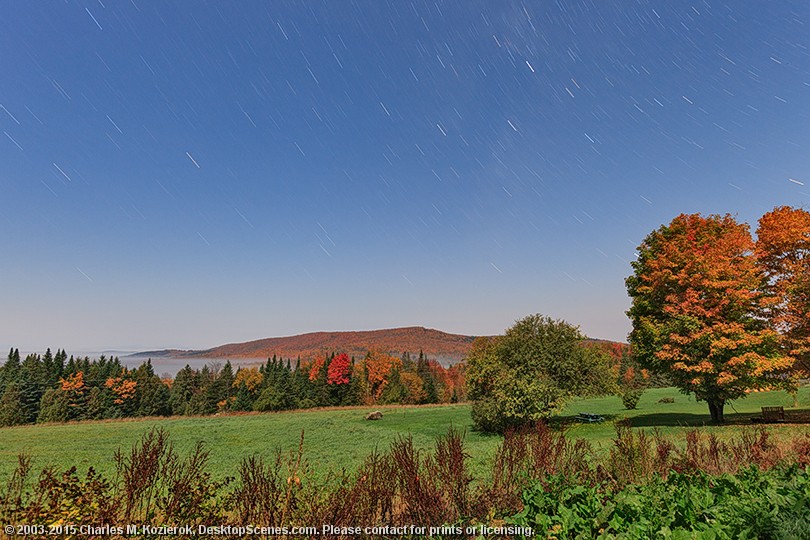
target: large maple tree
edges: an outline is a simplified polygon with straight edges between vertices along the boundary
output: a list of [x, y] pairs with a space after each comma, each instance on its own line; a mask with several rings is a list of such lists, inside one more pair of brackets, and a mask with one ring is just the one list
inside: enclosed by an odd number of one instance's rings
[[781, 334], [783, 347], [786, 353], [797, 360], [796, 369], [810, 374], [810, 213], [804, 210], [783, 206], [777, 208], [760, 218], [757, 233], [756, 251], [758, 259], [768, 279], [766, 288], [772, 299], [768, 312], [768, 317], [774, 329]]
[[744, 396], [749, 390], [790, 385], [790, 380], [783, 376], [793, 360], [782, 352], [779, 334], [767, 325], [762, 315], [769, 298], [765, 291], [766, 277], [754, 254], [754, 243], [747, 225], [738, 223], [730, 216], [682, 214], [670, 223], [649, 234], [638, 248], [638, 258], [632, 264], [635, 273], [625, 281], [633, 304], [628, 312], [633, 324], [630, 340], [637, 360], [644, 367], [667, 374], [680, 389], [708, 403], [712, 421], [722, 423], [725, 402]]

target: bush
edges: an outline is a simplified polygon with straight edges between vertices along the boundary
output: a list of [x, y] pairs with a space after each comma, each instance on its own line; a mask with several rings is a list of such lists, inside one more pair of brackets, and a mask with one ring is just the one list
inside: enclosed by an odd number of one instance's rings
[[477, 428], [483, 431], [501, 432], [546, 419], [563, 407], [567, 401], [576, 396], [611, 394], [615, 391], [616, 384], [609, 357], [604, 351], [582, 345], [584, 337], [577, 328], [565, 322], [538, 315], [532, 315], [518, 321], [501, 336], [493, 338], [480, 338], [475, 341], [468, 356], [466, 374], [470, 397], [473, 402], [473, 421]]
[[637, 408], [638, 403], [643, 393], [642, 389], [638, 390], [628, 390], [622, 393], [620, 397], [625, 408], [629, 410], [633, 410]]
[[794, 466], [763, 471], [754, 466], [731, 475], [712, 476], [702, 472], [686, 474], [670, 473], [665, 479], [656, 474], [647, 484], [631, 485], [616, 491], [608, 484], [589, 486], [571, 484], [558, 476], [523, 493], [524, 510], [511, 519], [516, 524], [533, 527], [537, 537], [574, 538], [610, 538], [643, 539], [660, 537], [681, 538], [810, 538], [810, 470]]

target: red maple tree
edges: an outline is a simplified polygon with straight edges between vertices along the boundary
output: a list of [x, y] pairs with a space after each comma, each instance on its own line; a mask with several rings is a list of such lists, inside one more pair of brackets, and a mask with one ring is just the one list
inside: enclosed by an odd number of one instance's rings
[[348, 384], [350, 379], [351, 369], [352, 371], [351, 361], [349, 357], [346, 353], [341, 353], [333, 358], [328, 368], [327, 375], [327, 384], [334, 385]]

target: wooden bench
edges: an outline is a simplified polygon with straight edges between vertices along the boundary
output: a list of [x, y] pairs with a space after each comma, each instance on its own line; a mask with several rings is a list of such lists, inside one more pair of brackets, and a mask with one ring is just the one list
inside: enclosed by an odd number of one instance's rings
[[785, 414], [784, 407], [781, 406], [777, 407], [761, 407], [761, 422], [767, 423], [772, 422], [785, 422]]
[[588, 413], [581, 413], [575, 418], [578, 420], [591, 423], [596, 422], [600, 422], [604, 421], [604, 417], [600, 415]]

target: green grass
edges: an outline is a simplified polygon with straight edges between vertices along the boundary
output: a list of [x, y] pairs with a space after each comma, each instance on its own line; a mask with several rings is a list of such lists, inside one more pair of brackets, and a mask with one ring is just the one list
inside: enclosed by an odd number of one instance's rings
[[[210, 453], [210, 470], [222, 476], [235, 474], [238, 462], [244, 457], [257, 454], [270, 458], [279, 447], [285, 452], [297, 450], [302, 430], [304, 434], [304, 456], [314, 471], [322, 472], [343, 468], [352, 469], [376, 448], [384, 451], [396, 437], [412, 435], [415, 446], [422, 448], [432, 447], [436, 438], [445, 433], [452, 426], [467, 431], [466, 441], [476, 469], [483, 471], [501, 438], [472, 432], [468, 405], [358, 408], [315, 410], [232, 416], [150, 418], [152, 419], [23, 426], [0, 429], [0, 486], [16, 465], [16, 455], [23, 452], [33, 455], [35, 470], [53, 465], [62, 470], [74, 465], [81, 473], [91, 466], [111, 477], [115, 470], [113, 455], [119, 447], [126, 451], [150, 428], [160, 426], [168, 432], [176, 450], [182, 454], [202, 439]], [[383, 412], [383, 420], [367, 421], [363, 417], [373, 409]]]
[[[569, 436], [586, 439], [598, 445], [609, 443], [615, 432], [613, 421], [628, 418], [634, 428], [658, 429], [662, 434], [677, 437], [685, 430], [696, 427], [725, 437], [739, 430], [741, 425], [750, 424], [750, 418], [760, 415], [761, 406], [784, 406], [789, 419], [801, 416], [805, 422], [810, 421], [810, 387], [804, 386], [798, 392], [798, 408], [793, 408], [793, 397], [783, 391], [753, 393], [742, 399], [726, 404], [725, 417], [727, 425], [719, 426], [711, 425], [708, 407], [705, 402], [697, 402], [694, 397], [685, 395], [672, 388], [645, 390], [636, 410], [626, 410], [617, 396], [602, 398], [573, 400], [557, 421], [567, 426]], [[769, 425], [777, 434], [781, 432], [800, 432], [810, 430], [808, 424], [785, 423]], [[574, 416], [583, 412], [601, 414], [609, 421], [603, 423], [585, 424], [575, 422]], [[659, 400], [666, 397], [673, 398], [675, 403], [660, 403]]]
[[[113, 454], [119, 447], [126, 451], [152, 426], [161, 426], [169, 432], [176, 449], [183, 453], [202, 439], [211, 453], [210, 470], [220, 476], [233, 475], [241, 458], [251, 455], [273, 456], [277, 447], [287, 452], [297, 449], [302, 429], [304, 433], [304, 456], [314, 470], [321, 474], [328, 470], [352, 469], [376, 448], [384, 450], [395, 437], [411, 435], [417, 448], [431, 448], [436, 437], [443, 434], [452, 426], [466, 431], [466, 445], [476, 476], [484, 475], [501, 438], [473, 432], [468, 404], [415, 407], [380, 407], [385, 417], [378, 421], [365, 421], [364, 417], [373, 407], [211, 417], [151, 419], [24, 426], [0, 429], [0, 485], [4, 484], [16, 463], [16, 456], [23, 451], [33, 456], [35, 469], [54, 466], [61, 470], [74, 466], [82, 473], [92, 466], [110, 478], [114, 473]], [[630, 418], [634, 427], [657, 428], [663, 433], [675, 437], [689, 427], [707, 425], [704, 429], [727, 436], [739, 429], [739, 423], [759, 413], [760, 407], [783, 405], [791, 413], [792, 398], [782, 391], [753, 394], [726, 407], [727, 420], [733, 425], [719, 427], [709, 426], [708, 406], [672, 389], [655, 389], [646, 391], [635, 411], [624, 410], [619, 397], [575, 400], [555, 422], [566, 426], [571, 437], [587, 439], [599, 448], [606, 448], [614, 435], [613, 420]], [[573, 418], [580, 412], [599, 413], [609, 420], [598, 424], [579, 424]], [[777, 435], [809, 431], [809, 424], [789, 424], [773, 427]], [[799, 394], [800, 408], [806, 416], [810, 416], [810, 387], [803, 387]], [[669, 404], [657, 402], [664, 397], [672, 397], [676, 402]]]

